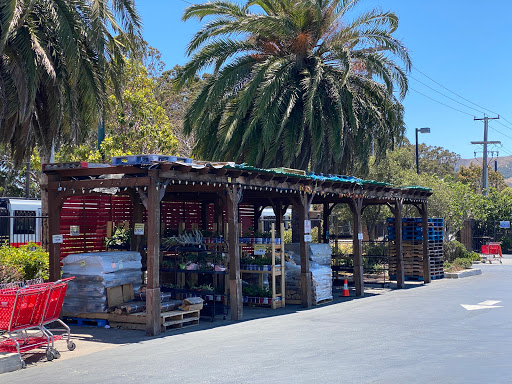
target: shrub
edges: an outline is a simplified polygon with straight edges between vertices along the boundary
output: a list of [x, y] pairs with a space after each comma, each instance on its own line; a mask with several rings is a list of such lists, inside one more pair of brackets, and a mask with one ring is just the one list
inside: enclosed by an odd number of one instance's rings
[[472, 265], [472, 260], [471, 260], [467, 258], [458, 258], [454, 260], [453, 264], [456, 268], [461, 269], [469, 269]]
[[19, 281], [23, 280], [23, 276], [15, 267], [8, 265], [0, 265], [0, 284], [3, 283], [10, 283]]
[[481, 257], [479, 253], [475, 252], [468, 252], [466, 257], [472, 261], [480, 261], [481, 259]]
[[289, 229], [284, 231], [284, 240], [285, 244], [289, 244], [292, 243], [292, 230], [291, 228]]
[[453, 272], [455, 269], [454, 265], [452, 265], [454, 264], [446, 261], [444, 263], [444, 272]]
[[338, 250], [336, 251], [335, 243], [333, 242], [329, 245], [331, 245], [332, 253], [335, 254], [345, 256], [352, 255], [353, 253], [353, 248], [352, 243], [348, 244], [349, 243], [344, 243], [338, 242]]
[[21, 280], [28, 280], [38, 278], [48, 279], [49, 267], [49, 255], [43, 248], [32, 243], [18, 247], [17, 248], [11, 247], [5, 244], [0, 247], [0, 265], [5, 267], [9, 270], [13, 270], [17, 271], [16, 279]]
[[445, 260], [451, 262], [458, 258], [465, 258], [468, 252], [463, 244], [457, 241], [458, 240], [453, 240], [451, 241], [447, 241], [443, 243], [444, 253]]

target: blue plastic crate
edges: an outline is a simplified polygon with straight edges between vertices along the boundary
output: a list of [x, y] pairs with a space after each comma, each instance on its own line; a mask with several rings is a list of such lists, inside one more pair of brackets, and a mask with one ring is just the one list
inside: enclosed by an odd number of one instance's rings
[[119, 156], [113, 157], [112, 162], [113, 165], [142, 165], [149, 164], [156, 161], [165, 161], [174, 162], [179, 161], [190, 164], [194, 161], [190, 158], [173, 156], [160, 155], [150, 154], [148, 155], [139, 155]]

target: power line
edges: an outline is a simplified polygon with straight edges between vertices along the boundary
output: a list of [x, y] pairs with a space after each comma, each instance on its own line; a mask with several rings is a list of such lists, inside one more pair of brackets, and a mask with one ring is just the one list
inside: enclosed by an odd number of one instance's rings
[[494, 127], [490, 125], [489, 126], [489, 127], [498, 133], [510, 139], [512, 139], [512, 137], [508, 135], [501, 132]]
[[444, 103], [433, 98], [413, 88], [408, 88], [411, 90], [433, 101], [459, 112], [469, 116], [474, 117], [474, 115], [461, 110]]
[[[496, 121], [497, 123], [508, 129], [512, 130], [512, 128], [498, 121]], [[502, 116], [499, 117], [503, 118]]]
[[[506, 119], [503, 115], [486, 108], [478, 104], [473, 102], [470, 100], [451, 90], [442, 84], [426, 74], [420, 70], [414, 65], [414, 69], [421, 74], [433, 82], [449, 92], [466, 101], [471, 104], [476, 106], [481, 109], [496, 115], [500, 115], [503, 120], [512, 126], [512, 122]], [[441, 94], [442, 93], [432, 88], [410, 75], [410, 77]], [[511, 130], [512, 128], [509, 127], [502, 123], [499, 123]], [[475, 108], [464, 105], [470, 108], [476, 110]], [[454, 100], [460, 104], [465, 105], [455, 100]], [[443, 94], [443, 96], [449, 97], [447, 96]]]
[[450, 92], [460, 98], [476, 106], [493, 114], [499, 114], [495, 112], [494, 112], [475, 103], [460, 95], [444, 86], [444, 85], [438, 82], [421, 71], [415, 66], [414, 65], [414, 69], [418, 72], [446, 90]]
[[425, 83], [417, 79], [411, 75], [408, 76], [427, 87], [435, 92], [440, 94], [445, 97], [465, 107], [476, 111], [479, 113], [485, 114], [484, 112], [468, 105], [461, 102], [439, 91]]

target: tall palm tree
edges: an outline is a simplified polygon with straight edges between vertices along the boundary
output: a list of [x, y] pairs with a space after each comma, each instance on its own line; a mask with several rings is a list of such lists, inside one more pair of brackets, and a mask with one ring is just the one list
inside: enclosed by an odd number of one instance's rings
[[406, 71], [410, 69], [410, 60], [406, 49], [401, 42], [392, 36], [398, 25], [398, 17], [393, 13], [374, 10], [355, 16], [352, 10], [359, 0], [248, 0], [242, 7], [229, 0], [216, 0], [204, 4], [192, 5], [185, 10], [183, 20], [207, 18], [208, 22], [196, 34], [188, 45], [188, 54], [193, 56], [182, 70], [177, 86], [181, 86], [209, 68], [213, 68], [213, 75], [187, 112], [184, 128], [186, 133], [194, 132], [196, 137], [195, 154], [208, 159], [245, 161], [258, 166], [282, 165], [332, 173], [365, 169], [372, 146], [378, 157], [404, 135], [403, 109], [399, 99], [404, 97], [407, 91]]
[[0, 6], [0, 141], [10, 146], [15, 158], [19, 163], [37, 144], [43, 162], [48, 161], [52, 145], [77, 140], [87, 131], [94, 128], [101, 117], [105, 103], [107, 78], [112, 76], [114, 87], [118, 87], [116, 75], [123, 66], [125, 52], [134, 46], [140, 32], [141, 22], [134, 5], [134, 0], [3, 0]]

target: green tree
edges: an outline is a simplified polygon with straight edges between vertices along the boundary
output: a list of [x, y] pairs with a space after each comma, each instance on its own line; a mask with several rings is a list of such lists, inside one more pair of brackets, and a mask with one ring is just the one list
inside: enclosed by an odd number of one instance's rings
[[206, 159], [245, 161], [257, 166], [273, 166], [280, 165], [333, 173], [346, 172], [366, 167], [373, 142], [377, 156], [382, 156], [404, 134], [403, 107], [393, 93], [396, 89], [401, 98], [407, 93], [407, 77], [399, 62], [409, 69], [410, 62], [407, 50], [393, 35], [398, 25], [398, 17], [393, 13], [373, 10], [358, 16], [351, 13], [358, 0], [248, 0], [242, 7], [230, 1], [219, 0], [187, 7], [183, 20], [208, 18], [209, 22], [192, 38], [187, 51], [193, 56], [178, 76], [177, 85], [183, 85], [211, 66], [213, 74], [187, 112], [184, 127], [186, 133], [194, 132], [196, 136], [195, 154]]
[[[482, 167], [472, 163], [467, 167], [461, 165], [456, 175], [456, 179], [461, 182], [470, 186], [475, 192], [480, 193], [482, 192]], [[488, 169], [488, 182], [490, 187], [493, 187], [499, 191], [501, 191], [507, 188], [504, 177], [498, 172], [493, 171], [489, 166]]]
[[[112, 93], [108, 100], [109, 106], [106, 118], [106, 136], [101, 146], [102, 152], [106, 161], [110, 162], [112, 157], [133, 154], [144, 154], [151, 153], [172, 155], [177, 153], [178, 144], [173, 127], [162, 104], [157, 98], [158, 93], [156, 80], [149, 74], [147, 68], [139, 61], [132, 59], [126, 64], [121, 77], [121, 92], [122, 102]], [[86, 143], [76, 146], [69, 146], [61, 150], [57, 155], [58, 161], [85, 161], [98, 162], [102, 161], [100, 152], [95, 149], [96, 136], [92, 134]]]

